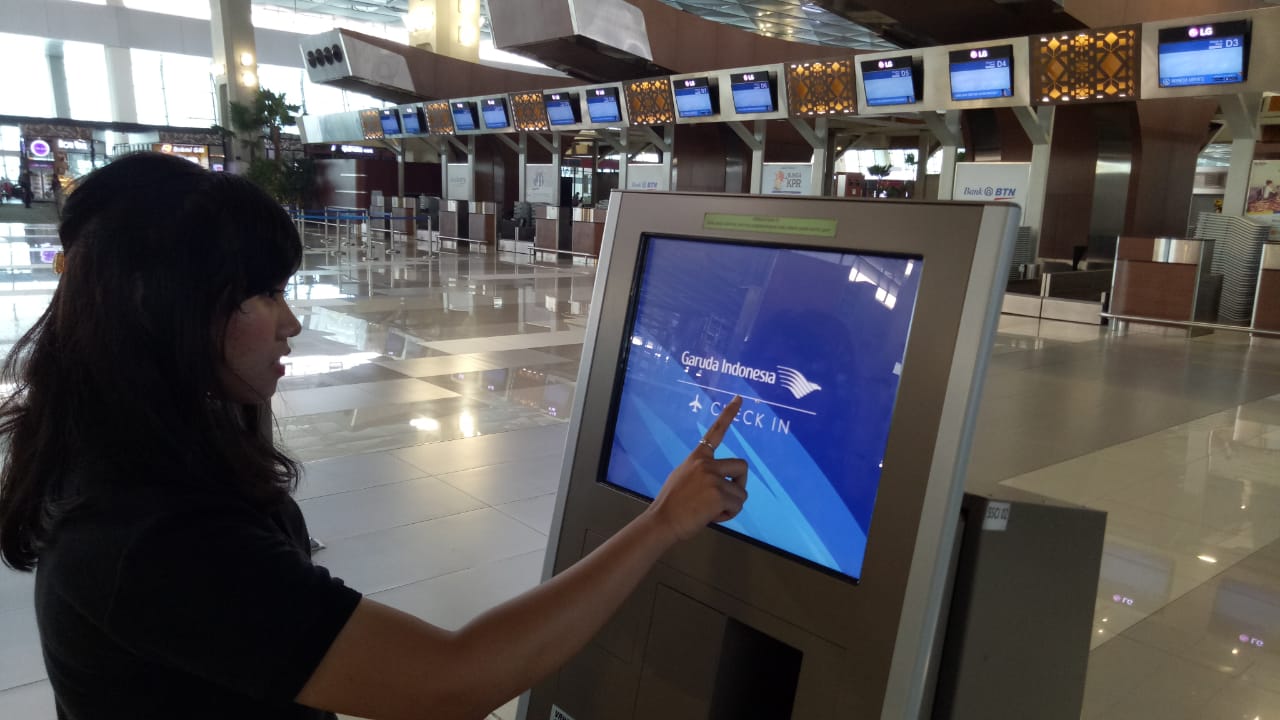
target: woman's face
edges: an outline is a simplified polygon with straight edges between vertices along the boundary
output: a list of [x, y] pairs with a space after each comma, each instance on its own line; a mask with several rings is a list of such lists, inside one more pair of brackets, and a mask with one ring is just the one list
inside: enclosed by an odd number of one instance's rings
[[242, 404], [253, 404], [265, 402], [276, 392], [277, 382], [285, 374], [281, 359], [290, 352], [288, 339], [300, 333], [301, 325], [285, 301], [283, 284], [275, 288], [247, 299], [232, 313], [227, 323], [224, 341], [224, 363], [221, 374], [222, 385], [231, 399]]

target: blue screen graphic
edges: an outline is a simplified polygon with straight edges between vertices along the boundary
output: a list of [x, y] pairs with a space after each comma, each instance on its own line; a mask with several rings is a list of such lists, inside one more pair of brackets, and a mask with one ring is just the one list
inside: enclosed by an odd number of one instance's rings
[[867, 105], [872, 107], [889, 105], [908, 104], [917, 102], [911, 68], [864, 71], [864, 93]]
[[500, 102], [486, 101], [482, 105], [482, 115], [484, 124], [487, 129], [495, 129], [506, 128], [510, 125], [507, 115], [505, 104]]
[[385, 112], [380, 115], [381, 126], [385, 135], [396, 135], [401, 134], [399, 119], [394, 110], [389, 112]]
[[417, 111], [411, 110], [402, 110], [401, 115], [403, 123], [404, 134], [421, 134], [422, 130]]
[[690, 87], [676, 87], [674, 93], [677, 112], [683, 118], [710, 116], [714, 114], [711, 98], [711, 91], [707, 85]]
[[951, 94], [955, 101], [1012, 97], [1011, 63], [1006, 57], [968, 62], [950, 64]]
[[566, 98], [546, 98], [545, 103], [550, 125], [568, 125], [575, 124], [577, 121], [571, 101]]
[[1159, 81], [1161, 87], [1177, 87], [1239, 83], [1245, 81], [1245, 70], [1244, 37], [1237, 36], [1169, 43], [1162, 43], [1159, 47]]
[[590, 119], [593, 123], [613, 123], [620, 122], [620, 111], [616, 95], [609, 94], [605, 95], [593, 95], [588, 97], [588, 112]]
[[453, 105], [452, 112], [456, 131], [468, 131], [477, 129], [476, 127], [474, 115], [470, 108], [466, 106], [460, 107]]
[[731, 86], [735, 109], [739, 113], [751, 113], [770, 112], [775, 110], [770, 81], [747, 82], [735, 83]]
[[669, 474], [690, 452], [723, 407], [736, 393], [745, 400], [717, 455], [746, 458], [750, 466], [749, 499], [741, 515], [721, 527], [855, 580], [861, 573], [921, 270], [920, 259], [651, 237], [646, 242], [619, 394], [604, 478], [609, 483], [652, 500]]

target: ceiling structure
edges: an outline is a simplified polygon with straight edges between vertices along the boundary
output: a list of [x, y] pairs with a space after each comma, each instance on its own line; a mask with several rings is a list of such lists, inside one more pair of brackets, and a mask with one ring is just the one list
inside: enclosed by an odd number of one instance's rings
[[770, 37], [815, 44], [844, 47], [868, 51], [897, 49], [897, 45], [882, 38], [870, 29], [831, 12], [817, 4], [806, 0], [660, 0], [665, 4], [704, 18]]

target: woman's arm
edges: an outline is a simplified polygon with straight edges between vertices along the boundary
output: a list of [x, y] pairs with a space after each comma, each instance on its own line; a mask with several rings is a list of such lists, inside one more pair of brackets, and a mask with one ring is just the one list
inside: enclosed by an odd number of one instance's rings
[[742, 404], [736, 397], [716, 420], [705, 439], [669, 477], [654, 504], [597, 549], [544, 584], [485, 613], [455, 633], [447, 631], [371, 600], [363, 599], [296, 700], [304, 705], [384, 720], [407, 718], [477, 719], [555, 670], [582, 648], [628, 596], [661, 555], [678, 540], [690, 537], [706, 524], [734, 518], [745, 502], [746, 462], [739, 459], [715, 459], [713, 454]]

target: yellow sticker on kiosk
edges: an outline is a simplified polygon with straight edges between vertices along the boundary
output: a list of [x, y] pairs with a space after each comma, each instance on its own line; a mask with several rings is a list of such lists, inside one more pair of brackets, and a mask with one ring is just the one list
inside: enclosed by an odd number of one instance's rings
[[715, 213], [705, 213], [703, 229], [721, 231], [745, 231], [816, 237], [836, 237], [837, 221], [833, 219], [746, 215]]

